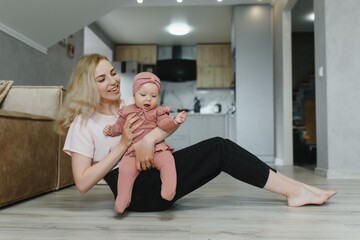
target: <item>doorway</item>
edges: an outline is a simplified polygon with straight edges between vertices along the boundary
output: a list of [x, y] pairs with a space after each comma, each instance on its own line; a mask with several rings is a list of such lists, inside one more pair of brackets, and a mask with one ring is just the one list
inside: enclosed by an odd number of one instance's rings
[[313, 0], [302, 0], [297, 2], [292, 10], [291, 20], [292, 24], [292, 75], [293, 125], [293, 153], [294, 165], [306, 167], [313, 169], [316, 167], [316, 122], [315, 75], [315, 48], [314, 29]]

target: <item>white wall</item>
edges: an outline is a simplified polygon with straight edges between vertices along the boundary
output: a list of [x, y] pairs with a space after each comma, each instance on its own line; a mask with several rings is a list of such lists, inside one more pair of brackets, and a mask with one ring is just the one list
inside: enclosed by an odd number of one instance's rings
[[[360, 113], [359, 109], [360, 101], [360, 83], [359, 79], [360, 73], [360, 49], [358, 45], [360, 38], [360, 21], [358, 17], [360, 10], [360, 2], [356, 0], [343, 0], [340, 5], [338, 0], [315, 0], [314, 4], [315, 16], [315, 39], [316, 85], [317, 151], [317, 163], [316, 172], [329, 178], [341, 178], [360, 179], [360, 163], [358, 159], [360, 155]], [[277, 110], [282, 108], [285, 112], [286, 99], [277, 95], [285, 96], [286, 86], [286, 57], [285, 52], [286, 48], [288, 12], [294, 4], [294, 0], [278, 0], [274, 6], [275, 52], [275, 76], [276, 96], [275, 100], [276, 106], [276, 129], [281, 128], [283, 123], [277, 119], [284, 119], [285, 113]], [[276, 152], [278, 158], [283, 150], [284, 157], [287, 141], [278, 139], [287, 135], [282, 135], [282, 131], [276, 130], [277, 145]], [[320, 68], [323, 68], [323, 76], [320, 75]]]
[[237, 143], [248, 150], [253, 153], [265, 162], [274, 162], [274, 93], [273, 70], [272, 14], [272, 7], [265, 5], [239, 5], [234, 8], [234, 14], [233, 18], [234, 24], [235, 57], [236, 83], [236, 110]]
[[[360, 153], [360, 112], [359, 108], [360, 104], [360, 82], [359, 78], [360, 74], [360, 50], [359, 46], [360, 38], [360, 19], [358, 16], [360, 12], [360, 1], [356, 0], [343, 0], [340, 5], [338, 0], [316, 0], [314, 3], [315, 17], [315, 54], [317, 74], [316, 75], [316, 93], [317, 137], [318, 150], [316, 171], [325, 175], [329, 178], [360, 178], [360, 163], [359, 159]], [[318, 72], [322, 66], [324, 74], [322, 77]]]
[[274, 97], [275, 105], [275, 163], [278, 165], [293, 165], [293, 144], [292, 121], [292, 73], [291, 40], [291, 10], [297, 0], [278, 0], [274, 6], [274, 73], [275, 99]]
[[113, 50], [105, 44], [103, 40], [98, 37], [89, 27], [85, 27], [84, 30], [84, 54], [98, 53], [99, 54], [106, 56], [109, 60], [111, 63], [113, 60]]
[[45, 54], [23, 42], [1, 31], [0, 32], [0, 79], [13, 80], [15, 85], [30, 85], [61, 86], [66, 87], [73, 68], [77, 61], [83, 54], [83, 29], [73, 34], [72, 42], [75, 47], [74, 58], [69, 58], [67, 55], [67, 49], [57, 43], [49, 48]]

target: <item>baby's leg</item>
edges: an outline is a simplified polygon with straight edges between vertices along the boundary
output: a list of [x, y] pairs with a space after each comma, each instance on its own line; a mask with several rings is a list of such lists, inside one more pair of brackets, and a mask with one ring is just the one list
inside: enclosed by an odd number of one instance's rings
[[163, 199], [170, 201], [174, 198], [176, 191], [177, 177], [176, 173], [176, 169], [173, 154], [169, 151], [159, 151], [161, 152], [156, 152], [154, 158], [154, 164], [156, 168], [160, 171], [160, 175], [162, 183], [161, 195]]
[[118, 194], [115, 202], [115, 206], [114, 208], [117, 213], [123, 213], [125, 209], [129, 206], [131, 199], [132, 190], [134, 182], [136, 178], [139, 173], [136, 168], [135, 164], [135, 160], [134, 157], [126, 156], [124, 156], [121, 161], [120, 164], [118, 180]]

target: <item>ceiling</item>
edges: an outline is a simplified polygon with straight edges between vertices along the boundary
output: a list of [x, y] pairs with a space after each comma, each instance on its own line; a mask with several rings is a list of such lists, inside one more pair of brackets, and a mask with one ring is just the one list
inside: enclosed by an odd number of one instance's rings
[[[199, 43], [225, 43], [231, 41], [231, 25], [232, 7], [236, 4], [261, 4], [270, 5], [275, 1], [265, 0], [260, 1], [256, 0], [225, 1], [218, 3], [214, 0], [202, 0], [195, 3], [197, 1], [184, 0], [182, 4], [178, 4], [175, 0], [171, 1], [167, 0], [167, 5], [163, 4], [161, 6], [154, 4], [136, 4], [134, 0], [132, 5], [128, 5], [113, 11], [96, 21], [96, 23], [114, 43], [121, 44], [146, 44], [173, 45], [193, 45]], [[293, 31], [312, 31], [312, 23], [303, 18], [312, 11], [313, 0], [299, 0], [294, 7], [293, 18]], [[175, 21], [180, 21], [188, 23], [194, 30], [187, 35], [183, 36], [173, 36], [166, 32], [166, 26]]]
[[[231, 32], [231, 9], [233, 5], [246, 4], [272, 4], [277, 0], [224, 0], [220, 4], [214, 0], [185, 0], [180, 4], [173, 0], [144, 0], [144, 4], [139, 4], [134, 0], [33, 0], [0, 0], [0, 30], [22, 41], [43, 52], [60, 40], [80, 30], [86, 26], [95, 23], [116, 44], [140, 44], [153, 43], [165, 45], [189, 45], [199, 43], [211, 43], [230, 42]], [[164, 28], [175, 19], [181, 19], [188, 22], [194, 29], [189, 35], [175, 37], [165, 33]], [[308, 2], [313, 0], [299, 0], [299, 3]]]
[[[99, 19], [96, 23], [110, 38], [114, 43], [131, 44], [135, 43], [140, 44], [179, 45], [193, 45], [197, 43], [219, 43], [230, 42], [231, 32], [231, 21], [233, 4], [269, 4], [272, 2], [267, 0], [260, 2], [256, 0], [248, 0], [232, 1], [232, 4], [225, 0], [221, 3], [217, 3], [216, 0], [204, 0], [199, 4], [194, 4], [194, 1], [184, 0], [182, 4], [178, 4], [175, 0], [168, 1], [167, 5], [158, 6], [141, 4], [135, 4], [117, 9]], [[184, 22], [190, 25], [193, 29], [190, 33], [184, 36], [174, 36], [170, 34], [165, 30], [168, 25], [177, 21]]]
[[314, 22], [308, 19], [309, 15], [314, 12], [313, 7], [313, 1], [315, 0], [298, 0], [298, 1], [295, 5], [292, 10], [292, 28], [293, 32], [313, 32], [314, 30]]

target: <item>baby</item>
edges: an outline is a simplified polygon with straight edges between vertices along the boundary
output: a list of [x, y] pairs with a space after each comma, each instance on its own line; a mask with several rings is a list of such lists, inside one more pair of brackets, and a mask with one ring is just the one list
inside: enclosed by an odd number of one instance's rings
[[[119, 118], [115, 124], [106, 126], [103, 131], [106, 136], [117, 136], [121, 134], [126, 119], [129, 114], [136, 113], [144, 123], [135, 131], [140, 131], [145, 130], [142, 134], [133, 140], [135, 144], [153, 129], [157, 127], [165, 131], [168, 131], [176, 128], [186, 120], [187, 116], [187, 112], [181, 112], [174, 117], [170, 116], [170, 107], [157, 106], [160, 93], [160, 80], [155, 74], [148, 72], [143, 72], [138, 74], [134, 77], [133, 92], [135, 103], [124, 107], [118, 110]], [[161, 195], [163, 199], [170, 201], [174, 198], [176, 191], [176, 171], [174, 159], [172, 153], [174, 149], [163, 141], [155, 145], [154, 162], [154, 167], [159, 170], [162, 183], [161, 191]], [[135, 152], [126, 152], [119, 164], [118, 193], [115, 203], [115, 212], [122, 213], [130, 205], [133, 185], [136, 178], [139, 173], [135, 165]]]

